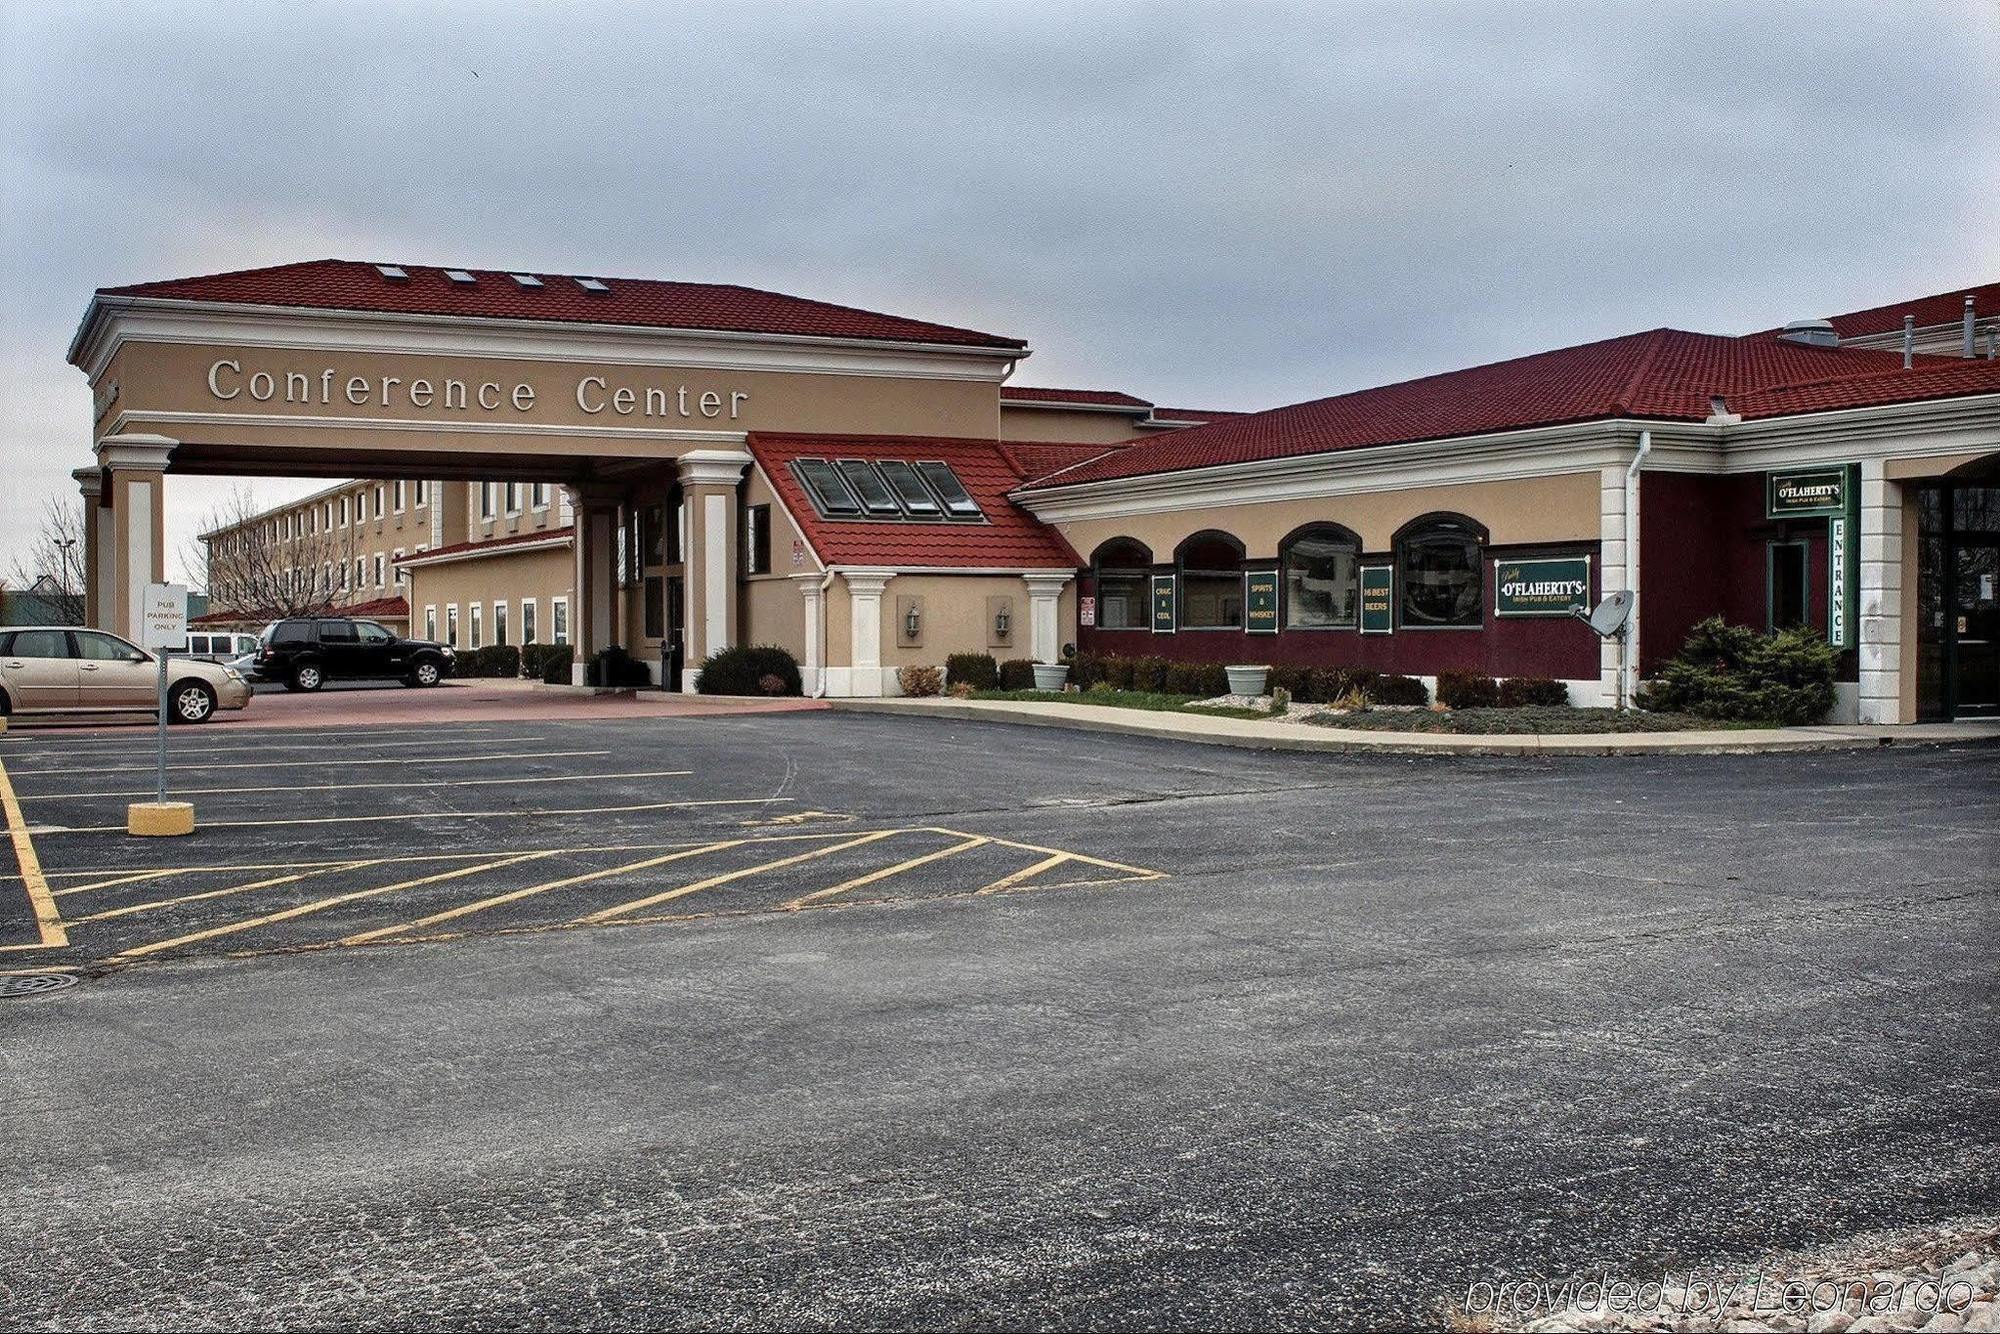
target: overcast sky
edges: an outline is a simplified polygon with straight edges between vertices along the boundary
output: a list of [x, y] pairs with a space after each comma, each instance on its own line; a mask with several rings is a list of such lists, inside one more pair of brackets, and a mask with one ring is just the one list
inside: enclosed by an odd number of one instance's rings
[[[0, 573], [8, 572], [45, 496], [74, 494], [69, 470], [89, 462], [90, 395], [62, 355], [94, 287], [323, 256], [746, 283], [1021, 336], [1036, 349], [1019, 382], [1119, 388], [1172, 405], [1257, 408], [1659, 325], [1730, 333], [2000, 278], [2000, 8], [1994, 1], [1670, 4], [882, 4], [76, 4], [0, 0], [0, 321]], [[179, 478], [168, 484], [174, 551], [229, 484]], [[260, 500], [307, 490], [265, 481]]]

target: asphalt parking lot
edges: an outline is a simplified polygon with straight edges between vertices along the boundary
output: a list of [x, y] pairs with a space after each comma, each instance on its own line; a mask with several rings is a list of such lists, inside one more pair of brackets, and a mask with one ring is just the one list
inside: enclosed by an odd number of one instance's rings
[[0, 1005], [12, 1170], [0, 1196], [0, 1309], [12, 1327], [1313, 1326], [1426, 1322], [1471, 1280], [1509, 1273], [1633, 1272], [1991, 1210], [1999, 1197], [2000, 749], [1522, 761], [1271, 755], [975, 723], [807, 714], [177, 734], [176, 785], [201, 811], [194, 838], [142, 843], [121, 835], [123, 805], [151, 782], [142, 734], [0, 736], [16, 860], [0, 882], [2, 967], [76, 972], [69, 989]]

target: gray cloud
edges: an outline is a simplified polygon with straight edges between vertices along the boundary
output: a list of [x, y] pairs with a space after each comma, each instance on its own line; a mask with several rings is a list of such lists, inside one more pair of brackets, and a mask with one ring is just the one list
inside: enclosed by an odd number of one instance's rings
[[[0, 569], [39, 502], [87, 458], [88, 392], [61, 354], [93, 286], [326, 255], [744, 282], [1022, 335], [1037, 348], [1023, 381], [1114, 386], [1170, 402], [1253, 408], [1664, 323], [1731, 332], [2000, 275], [2000, 148], [1990, 101], [2000, 35], [1990, 5], [1962, 4], [1368, 5], [343, 5], [0, 8], [0, 240]], [[176, 481], [173, 521], [184, 530], [214, 498], [215, 484]]]

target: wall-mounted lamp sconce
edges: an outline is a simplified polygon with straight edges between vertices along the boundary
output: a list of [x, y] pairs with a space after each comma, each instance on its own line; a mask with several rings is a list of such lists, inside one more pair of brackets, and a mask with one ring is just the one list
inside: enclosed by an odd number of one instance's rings
[[1003, 604], [995, 614], [994, 629], [997, 637], [1004, 640], [1009, 636], [1011, 628], [1011, 619], [1010, 608]]
[[907, 638], [914, 640], [920, 636], [921, 625], [919, 608], [912, 604], [907, 610], [904, 621], [904, 631]]

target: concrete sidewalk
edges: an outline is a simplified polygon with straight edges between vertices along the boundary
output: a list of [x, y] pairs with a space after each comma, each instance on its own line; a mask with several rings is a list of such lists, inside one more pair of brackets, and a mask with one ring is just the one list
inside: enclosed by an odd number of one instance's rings
[[1602, 755], [1709, 754], [1848, 749], [2000, 739], [2000, 719], [1896, 726], [1836, 725], [1774, 729], [1720, 729], [1671, 733], [1459, 735], [1343, 729], [1277, 720], [1240, 719], [1057, 702], [891, 698], [829, 700], [836, 711], [896, 714], [1119, 733], [1244, 748], [1327, 752], [1486, 755]]

